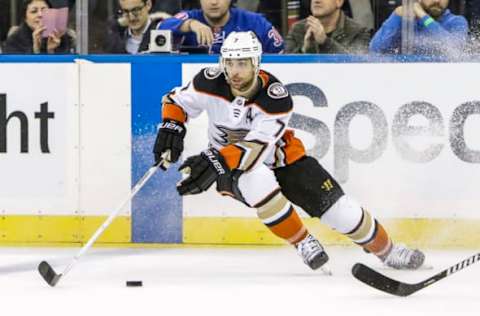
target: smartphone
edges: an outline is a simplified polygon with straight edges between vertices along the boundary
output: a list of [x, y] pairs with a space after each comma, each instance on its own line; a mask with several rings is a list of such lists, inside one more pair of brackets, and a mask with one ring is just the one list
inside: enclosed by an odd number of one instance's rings
[[46, 38], [56, 30], [61, 36], [66, 32], [68, 19], [68, 6], [63, 8], [54, 8], [56, 9], [51, 8], [47, 9], [43, 14], [42, 19], [42, 23], [45, 29], [42, 33], [42, 37]]

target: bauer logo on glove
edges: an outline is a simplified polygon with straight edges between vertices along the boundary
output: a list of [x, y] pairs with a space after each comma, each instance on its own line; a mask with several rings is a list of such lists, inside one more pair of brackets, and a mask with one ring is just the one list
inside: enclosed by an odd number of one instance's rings
[[172, 130], [177, 132], [181, 134], [183, 132], [184, 128], [177, 122], [169, 121], [165, 121], [160, 124], [160, 128], [162, 128]]
[[218, 155], [219, 155], [218, 152], [215, 153], [210, 150], [206, 150], [202, 153], [204, 153], [206, 157], [210, 160], [211, 163], [215, 168], [218, 174], [218, 175], [222, 175], [226, 173], [222, 163], [219, 162]]
[[[180, 122], [173, 120], [165, 120], [160, 124], [156, 139], [153, 150], [155, 161], [157, 163], [164, 159], [170, 163], [175, 163], [179, 158], [183, 151], [184, 147], [184, 138], [186, 134], [186, 130], [184, 125]], [[164, 154], [166, 153], [170, 153], [166, 156]]]
[[224, 175], [230, 171], [224, 159], [218, 151], [214, 149], [207, 149], [198, 155], [192, 156], [186, 159], [184, 163], [179, 167], [179, 171], [184, 174], [188, 174], [188, 177], [181, 181], [177, 186], [177, 190], [180, 195], [198, 194], [209, 189], [214, 182], [216, 182], [220, 175]]

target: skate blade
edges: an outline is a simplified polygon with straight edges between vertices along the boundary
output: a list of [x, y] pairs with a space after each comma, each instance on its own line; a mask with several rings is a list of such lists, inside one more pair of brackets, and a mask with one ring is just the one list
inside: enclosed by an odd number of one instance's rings
[[319, 269], [323, 274], [328, 276], [332, 276], [333, 274], [331, 270], [327, 264], [322, 265]]

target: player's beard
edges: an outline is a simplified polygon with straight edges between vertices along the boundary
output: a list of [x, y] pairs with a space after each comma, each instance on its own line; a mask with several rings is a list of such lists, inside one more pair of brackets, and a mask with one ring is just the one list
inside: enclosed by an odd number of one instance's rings
[[229, 82], [230, 86], [234, 95], [237, 96], [242, 96], [246, 98], [250, 98], [251, 96], [255, 94], [256, 90], [254, 87], [256, 86], [256, 76], [253, 76], [251, 79], [241, 84], [240, 84], [238, 88], [232, 85], [232, 82], [230, 78]]
[[255, 78], [253, 76], [250, 80], [241, 85], [239, 89], [238, 90], [242, 92], [245, 92], [249, 90], [252, 86]]
[[237, 87], [233, 86], [233, 81], [230, 82], [230, 83], [232, 86], [232, 88], [240, 92], [247, 92], [252, 86], [255, 80], [255, 79], [254, 75], [251, 79], [242, 83]]

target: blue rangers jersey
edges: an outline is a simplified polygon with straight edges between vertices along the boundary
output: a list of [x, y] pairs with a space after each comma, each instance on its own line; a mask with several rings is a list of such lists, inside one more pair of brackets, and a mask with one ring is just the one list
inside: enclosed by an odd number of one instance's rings
[[[230, 18], [224, 27], [212, 28], [212, 32], [214, 36], [214, 41], [209, 52], [212, 54], [218, 54], [225, 38], [233, 31], [253, 31], [256, 35], [261, 43], [262, 47], [264, 53], [282, 53], [284, 49], [284, 42], [282, 37], [271, 23], [266, 20], [262, 15], [240, 9], [230, 8]], [[183, 33], [179, 31], [182, 24], [189, 19], [194, 19], [206, 25], [208, 25], [203, 14], [202, 10], [192, 10], [188, 11], [183, 11], [171, 18], [164, 20], [157, 29], [172, 30], [175, 43], [183, 45], [194, 46], [199, 46], [194, 32]]]

